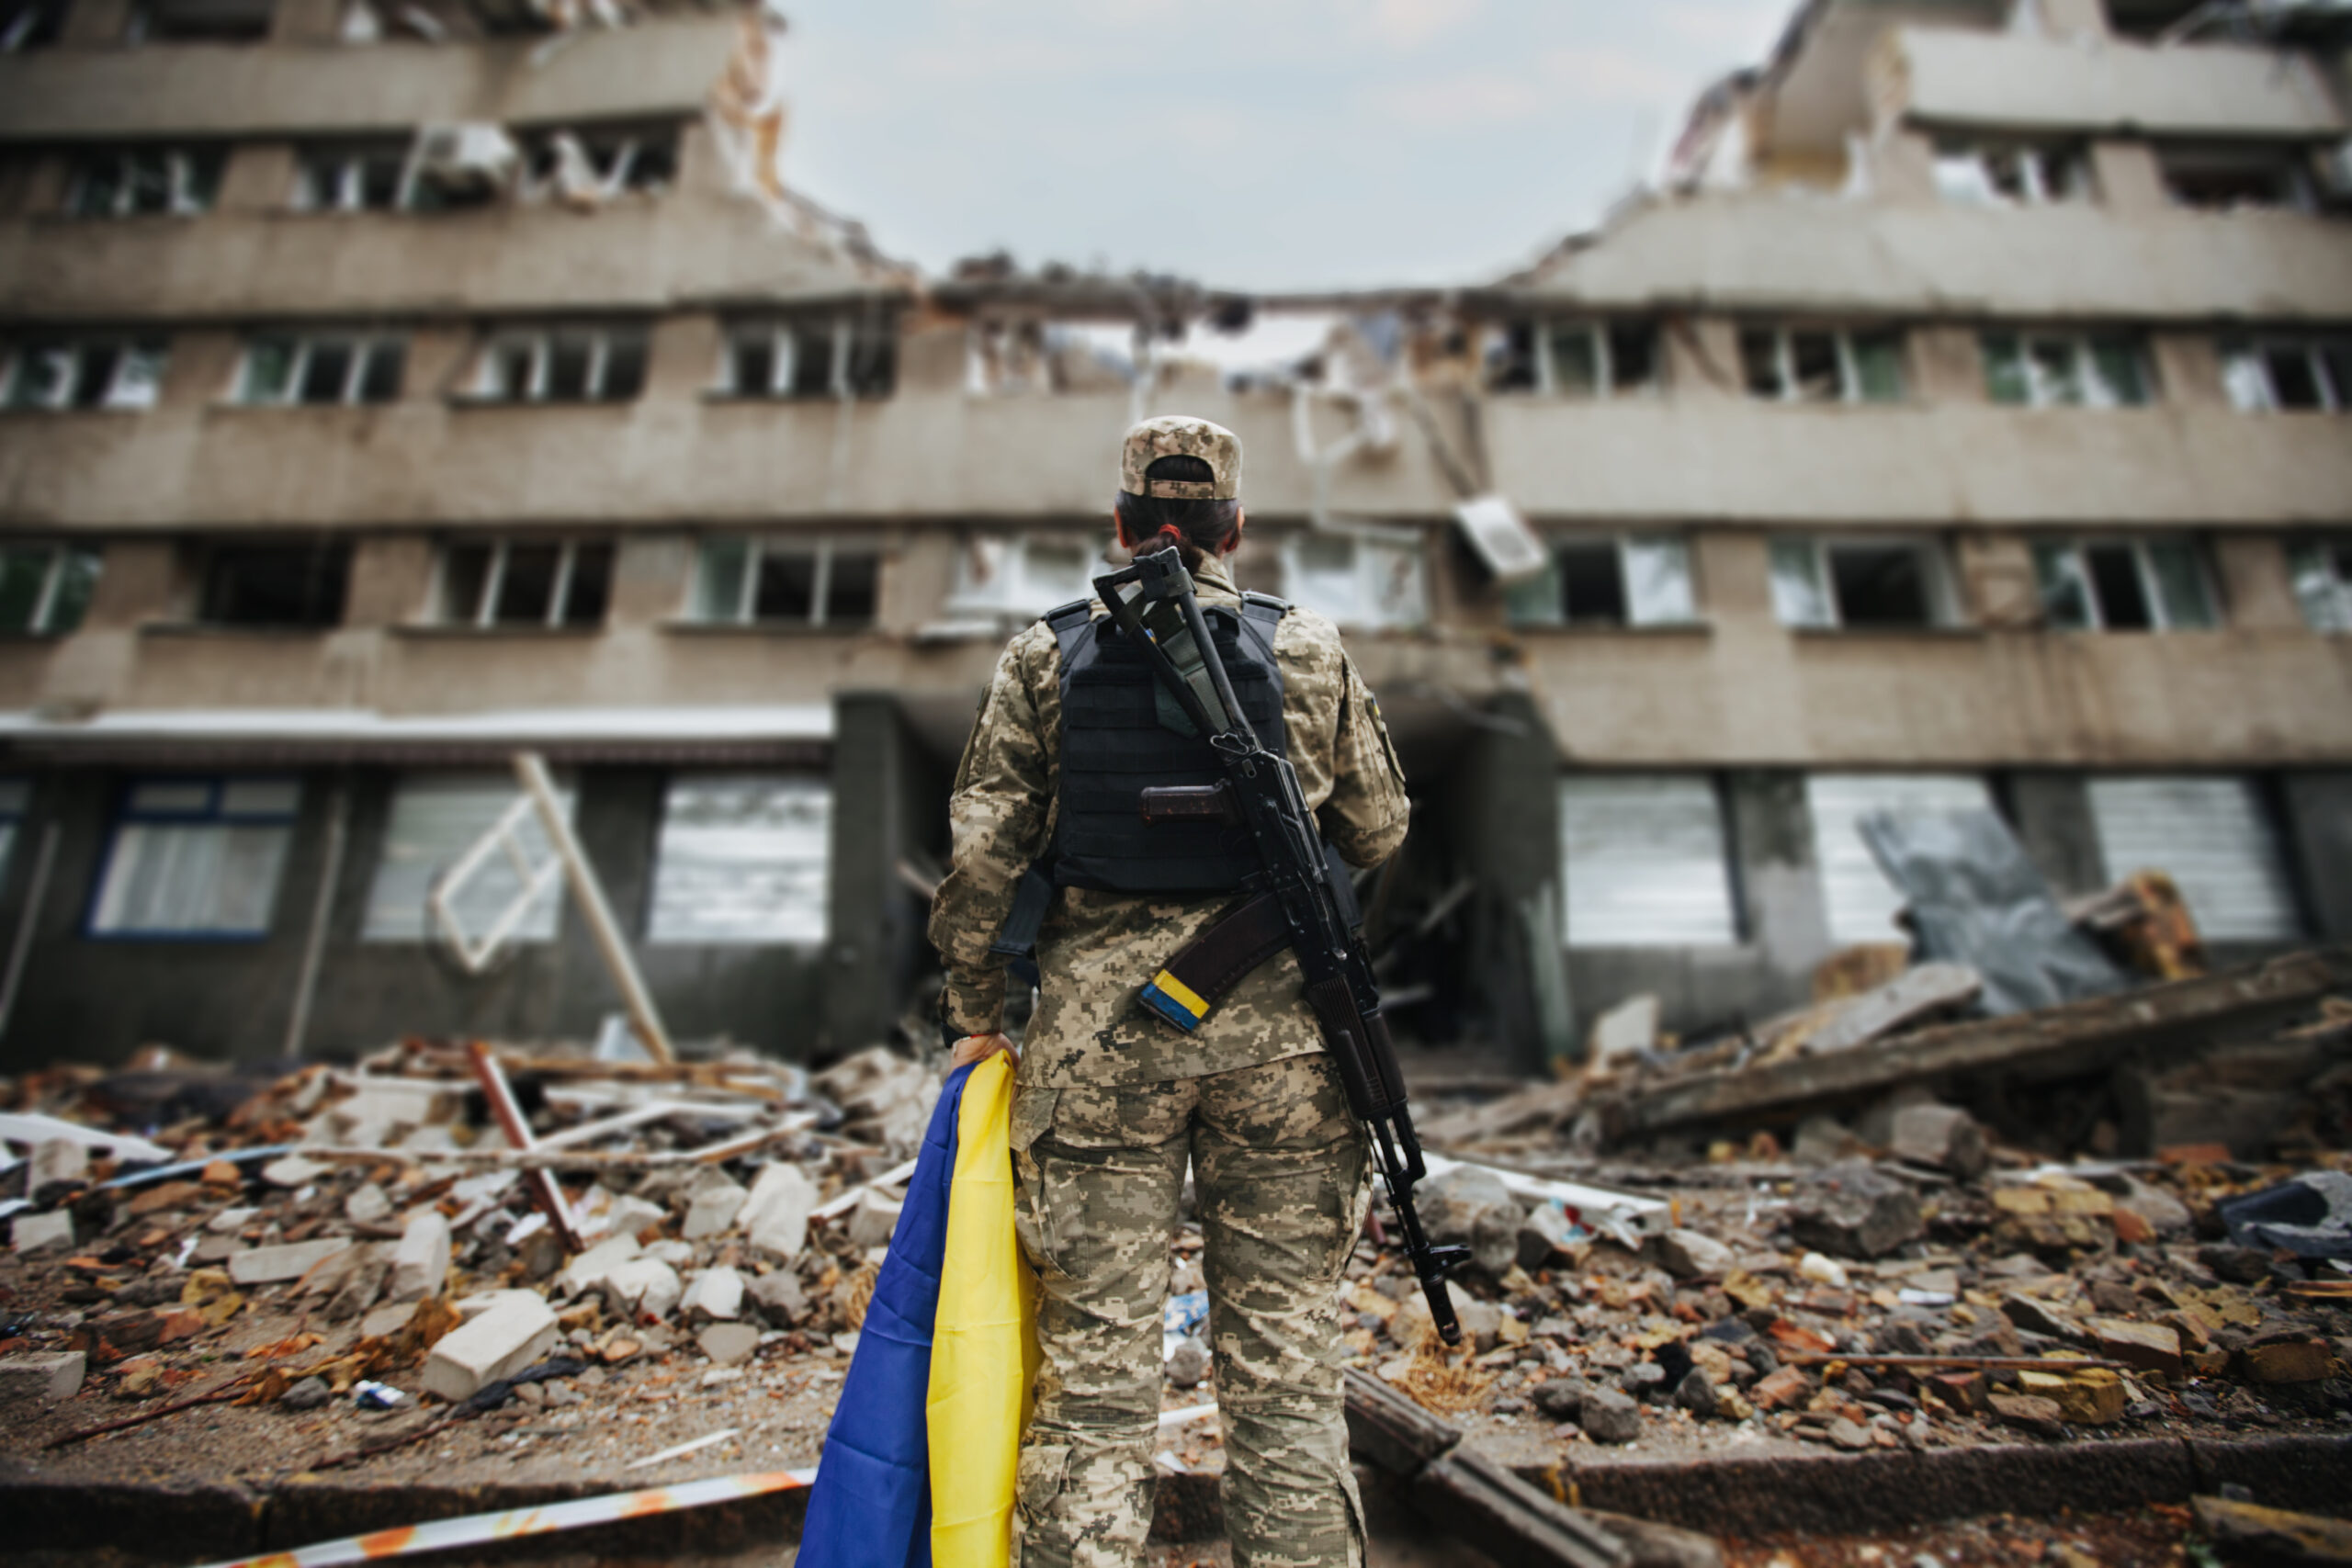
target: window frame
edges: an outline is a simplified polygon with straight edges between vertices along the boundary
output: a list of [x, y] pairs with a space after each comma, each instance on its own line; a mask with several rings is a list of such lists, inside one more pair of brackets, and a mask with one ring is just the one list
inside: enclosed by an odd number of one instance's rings
[[[1856, 535], [1785, 534], [1772, 536], [1768, 542], [1768, 580], [1777, 622], [1791, 631], [1870, 635], [1915, 630], [1948, 630], [1967, 625], [1944, 540], [1900, 535]], [[1851, 624], [1840, 598], [1828, 554], [1840, 547], [1879, 549], [1907, 548], [1927, 564], [1923, 575], [1930, 618], [1920, 624]], [[1829, 620], [1792, 619], [1788, 614], [1788, 603], [1781, 591], [1777, 558], [1785, 547], [1804, 545], [1809, 553], [1814, 588], [1829, 613]]]
[[[2161, 400], [2154, 361], [2143, 333], [2066, 329], [1989, 327], [1978, 331], [1978, 349], [1984, 370], [1987, 400], [1996, 407], [2027, 409], [2038, 412], [2071, 409], [2109, 411], [2154, 407]], [[2039, 344], [2064, 344], [2073, 363], [2073, 373], [2084, 395], [2072, 400], [2052, 396], [2035, 347]], [[2099, 344], [2119, 346], [2131, 355], [2141, 394], [2136, 400], [2117, 395], [2098, 366]], [[2014, 343], [2026, 397], [2018, 401], [2002, 398], [1996, 386], [1996, 358], [1993, 345], [2003, 339]]]
[[[82, 936], [93, 942], [206, 944], [254, 944], [271, 940], [277, 912], [277, 901], [301, 818], [305, 784], [300, 774], [282, 773], [139, 773], [124, 780], [109, 818], [106, 848], [90, 891], [82, 923]], [[277, 829], [284, 837], [259, 927], [210, 928], [166, 927], [101, 927], [100, 922], [122, 851], [124, 830], [131, 827], [234, 829], [240, 828]], [[292, 784], [293, 803], [281, 810], [229, 812], [226, 797], [233, 784]], [[141, 789], [153, 785], [205, 787], [206, 806], [194, 810], [138, 809], [134, 804]]]
[[222, 25], [221, 18], [214, 17], [210, 26], [189, 26], [185, 18], [164, 23], [158, 31], [159, 12], [169, 10], [168, 0], [140, 0], [130, 7], [123, 36], [124, 42], [132, 47], [189, 43], [246, 47], [266, 43], [277, 15], [275, 0], [262, 5], [259, 17], [238, 19], [233, 25]]
[[[2216, 344], [2224, 391], [2235, 411], [2251, 413], [2338, 414], [2352, 411], [2352, 384], [2339, 384], [2336, 363], [2331, 359], [2331, 350], [2339, 357], [2348, 382], [2352, 382], [2352, 339], [2330, 334], [2261, 333], [2222, 338]], [[2306, 408], [2290, 407], [2279, 399], [2269, 356], [2283, 350], [2302, 354], [2321, 398], [2317, 406]], [[2251, 400], [2241, 395], [2242, 389], [2258, 392], [2259, 397]]]
[[[200, 216], [214, 210], [225, 175], [230, 149], [224, 143], [129, 143], [86, 149], [74, 155], [63, 194], [62, 211], [66, 217], [98, 221]], [[136, 201], [138, 180], [132, 176], [135, 160], [161, 156], [166, 204], [161, 210], [140, 210]], [[112, 199], [101, 209], [92, 209], [89, 201], [98, 159], [114, 161]]]
[[[1523, 388], [1498, 386], [1489, 376], [1490, 389], [1578, 402], [1599, 402], [1663, 395], [1665, 378], [1665, 333], [1657, 318], [1639, 315], [1579, 315], [1557, 317], [1528, 317], [1504, 324], [1505, 336], [1520, 329], [1529, 332], [1532, 383]], [[1650, 371], [1645, 379], [1621, 386], [1613, 336], [1621, 328], [1645, 331], [1651, 339]], [[1560, 338], [1581, 333], [1589, 346], [1596, 377], [1589, 391], [1564, 386], [1555, 352]]]
[[[2152, 538], [2144, 536], [2094, 535], [2033, 541], [2036, 591], [2045, 629], [2071, 633], [2189, 632], [2222, 629], [2224, 619], [2219, 585], [2204, 552], [2190, 539]], [[2128, 548], [2142, 597], [2150, 611], [2150, 625], [2145, 627], [2111, 627], [2107, 624], [2109, 614], [2086, 559], [2090, 548]], [[2188, 551], [2211, 620], [2205, 625], [2177, 623], [2149, 549], [2157, 545], [2177, 545]], [[2066, 555], [2089, 617], [2085, 626], [2062, 625], [2052, 617], [2052, 604], [2044, 584], [2044, 556]]]
[[[2315, 536], [2285, 541], [2290, 586], [2307, 627], [2323, 635], [2352, 634], [2352, 536]], [[2312, 566], [2324, 574], [2324, 581], [2306, 584], [2301, 574]], [[2317, 603], [2324, 594], [2329, 607], [2322, 609]]]
[[[811, 539], [763, 534], [713, 534], [698, 538], [685, 609], [685, 619], [692, 625], [750, 630], [867, 631], [879, 624], [882, 550], [878, 544], [826, 536]], [[770, 554], [815, 556], [810, 592], [811, 607], [807, 620], [756, 615], [762, 560]], [[832, 606], [833, 563], [842, 557], [870, 558], [874, 563], [874, 615], [863, 621], [838, 619]], [[735, 614], [726, 618], [705, 614], [707, 576], [711, 570], [711, 550], [731, 544], [743, 547], [742, 577]]]
[[[477, 768], [426, 765], [399, 768], [392, 778], [380, 818], [380, 831], [356, 938], [362, 947], [438, 948], [445, 942], [425, 904], [434, 885], [521, 796], [511, 773]], [[397, 838], [404, 801], [418, 817], [430, 817], [435, 795], [487, 797], [467, 803], [482, 806], [477, 825], [447, 859], [429, 865], [418, 890], [414, 930], [409, 929], [412, 908], [389, 897], [400, 881], [415, 881], [396, 863], [417, 849], [417, 840]], [[505, 939], [513, 946], [552, 946], [565, 939], [568, 893], [558, 877]], [[558, 768], [551, 778], [562, 817], [577, 829], [584, 780], [575, 769]], [[517, 831], [537, 864], [552, 859], [556, 853], [537, 812], [525, 812]], [[497, 875], [512, 875], [512, 862], [503, 855], [492, 858]]]
[[[877, 318], [871, 332], [861, 332], [862, 319], [854, 311], [774, 314], [731, 320], [723, 326], [712, 396], [746, 401], [881, 401], [896, 395], [898, 368], [898, 323], [894, 314]], [[801, 356], [801, 340], [812, 327], [829, 329], [829, 361], [825, 389], [818, 392], [798, 391], [795, 387]], [[736, 376], [738, 348], [744, 343], [763, 338], [771, 360], [767, 389], [745, 389]], [[887, 367], [883, 375], [862, 381], [855, 374], [861, 344], [878, 344], [888, 350]]]
[[[1287, 531], [1278, 542], [1285, 598], [1301, 607], [1325, 615], [1337, 626], [1365, 630], [1408, 630], [1429, 625], [1431, 615], [1429, 554], [1427, 535], [1409, 528], [1361, 525], [1344, 530], [1305, 528]], [[1346, 542], [1352, 553], [1351, 566], [1356, 581], [1357, 606], [1344, 615], [1311, 602], [1300, 590], [1299, 551], [1309, 542]], [[1413, 570], [1411, 613], [1393, 619], [1377, 614], [1379, 562], [1385, 551], [1410, 559]]]
[[[683, 138], [673, 125], [631, 122], [624, 126], [543, 126], [516, 132], [520, 160], [515, 189], [517, 199], [527, 203], [558, 199], [561, 190], [560, 141], [567, 137], [578, 145], [596, 181], [596, 199], [609, 201], [632, 193], [654, 197], [677, 188]], [[649, 152], [659, 152], [667, 162], [668, 175], [659, 185], [637, 183], [641, 162]], [[610, 159], [610, 169], [598, 168], [603, 159]]]
[[[349, 612], [353, 550], [349, 539], [333, 537], [304, 543], [282, 543], [270, 538], [233, 537], [204, 539], [196, 579], [196, 604], [192, 624], [232, 632], [319, 637], [332, 634], [346, 626]], [[332, 596], [334, 613], [331, 618], [268, 621], [224, 618], [218, 612], [220, 575], [226, 561], [274, 553], [291, 555], [307, 552], [323, 558], [333, 581]], [[315, 569], [309, 573], [305, 582], [320, 581], [321, 575]], [[322, 601], [321, 594], [311, 593], [304, 602]]]
[[[316, 142], [297, 148], [293, 190], [288, 207], [289, 210], [311, 214], [403, 211], [414, 211], [413, 199], [418, 169], [413, 146], [387, 141], [356, 141], [345, 143]], [[397, 162], [399, 167], [390, 201], [379, 207], [367, 203], [365, 168], [371, 162], [387, 159]], [[313, 199], [313, 172], [328, 164], [334, 165], [336, 187], [334, 199], [322, 203]]]
[[[249, 333], [242, 345], [232, 400], [239, 407], [271, 408], [379, 407], [399, 401], [405, 384], [408, 339], [402, 333], [308, 331]], [[352, 356], [339, 396], [318, 402], [300, 396], [312, 355], [325, 346], [347, 349]], [[257, 397], [254, 382], [255, 349], [265, 343], [283, 343], [289, 348], [283, 395], [273, 398]], [[395, 355], [397, 382], [392, 397], [374, 400], [364, 396], [370, 366], [377, 355], [389, 351]]]
[[[2080, 143], [2052, 140], [1955, 137], [1939, 140], [1933, 154], [1933, 178], [1939, 196], [1948, 203], [1963, 206], [2038, 207], [2097, 203], [2098, 192], [2087, 148]], [[2014, 197], [1997, 188], [1988, 160], [2001, 154], [2017, 159], [2022, 194]], [[1963, 164], [1976, 172], [1980, 190], [1964, 193], [1946, 172]], [[2064, 175], [2053, 184], [2053, 165]]]
[[[1908, 330], [1900, 324], [1870, 327], [1777, 322], [1768, 323], [1744, 322], [1736, 326], [1742, 382], [1747, 400], [1790, 406], [1901, 406], [1912, 400]], [[1794, 367], [1793, 340], [1798, 335], [1823, 335], [1831, 339], [1838, 367], [1839, 393], [1834, 400], [1803, 397]], [[1857, 338], [1884, 336], [1893, 341], [1898, 390], [1893, 398], [1869, 398], [1854, 345]], [[1748, 378], [1747, 337], [1762, 333], [1774, 339], [1774, 368], [1779, 391], [1769, 397], [1757, 391]]]
[[[2241, 210], [2285, 212], [2313, 216], [2321, 210], [2320, 191], [2307, 155], [2298, 144], [2259, 141], [2243, 145], [2210, 142], [2158, 142], [2153, 147], [2158, 183], [2171, 207], [2179, 211], [2225, 214]], [[2233, 201], [2219, 203], [2192, 199], [2180, 193], [2179, 178], [2193, 179], [2199, 174], [2240, 174], [2270, 179], [2276, 193], [2274, 198], [2256, 202]]]
[[[166, 335], [95, 333], [12, 340], [0, 352], [0, 411], [51, 412], [145, 412], [160, 405], [170, 360], [170, 338]], [[21, 381], [35, 354], [59, 352], [71, 355], [71, 368], [60, 382], [58, 394], [45, 401], [23, 397]], [[85, 355], [103, 349], [116, 355], [104, 395], [95, 402], [77, 402], [73, 392], [82, 379]], [[145, 382], [126, 380], [125, 372], [138, 359], [153, 363], [153, 378]], [[150, 390], [142, 400], [124, 397], [125, 388], [141, 385]]]
[[[1505, 589], [1506, 618], [1514, 629], [1639, 630], [1703, 626], [1707, 622], [1700, 608], [1697, 574], [1690, 536], [1683, 532], [1637, 529], [1607, 531], [1547, 533], [1542, 536], [1548, 564], [1544, 573]], [[1566, 584], [1560, 571], [1559, 558], [1569, 547], [1605, 545], [1611, 548], [1618, 574], [1619, 594], [1627, 610], [1623, 620], [1576, 620], [1569, 615], [1566, 602]], [[1668, 547], [1679, 553], [1689, 614], [1675, 617], [1645, 617], [1636, 614], [1630, 560], [1634, 548]], [[1539, 587], [1547, 590], [1548, 614], [1521, 608]]]
[[[486, 331], [477, 350], [469, 389], [463, 400], [483, 406], [532, 406], [573, 407], [602, 405], [627, 406], [641, 400], [650, 376], [651, 335], [650, 324], [620, 325], [587, 322], [499, 327]], [[582, 396], [556, 398], [547, 393], [556, 342], [570, 334], [589, 339], [590, 354]], [[639, 363], [638, 384], [627, 397], [607, 395], [605, 389], [617, 339], [633, 338]], [[528, 389], [519, 392], [501, 391], [499, 365], [502, 355], [518, 346], [528, 348], [531, 366]]]
[[[1076, 545], [1082, 556], [1091, 543], [1093, 553], [1085, 558], [1089, 585], [1080, 588], [1080, 594], [1091, 593], [1091, 576], [1110, 571], [1109, 553], [1115, 541], [1110, 534], [1090, 530], [1040, 528], [1022, 531], [978, 530], [960, 540], [955, 580], [941, 610], [949, 616], [1029, 619], [1067, 602], [1058, 585], [1050, 595], [1035, 592], [1028, 578], [1029, 551], [1037, 547]], [[996, 570], [1007, 573], [997, 582], [983, 583], [974, 581], [974, 559], [993, 548], [1003, 551], [1003, 559]]]
[[[598, 536], [535, 537], [526, 536], [503, 536], [487, 539], [454, 537], [443, 540], [435, 551], [434, 580], [429, 604], [435, 617], [430, 624], [447, 628], [493, 633], [538, 630], [585, 633], [601, 631], [609, 618], [612, 581], [617, 561], [618, 541]], [[497, 619], [495, 614], [514, 548], [559, 548], [557, 572], [549, 592], [548, 612], [538, 622]], [[574, 622], [566, 617], [576, 580], [579, 553], [583, 547], [607, 550], [605, 607], [594, 622]], [[449, 561], [454, 551], [483, 547], [489, 551], [475, 609], [470, 618], [449, 614]]]
[[66, 541], [28, 539], [0, 544], [0, 555], [45, 551], [50, 558], [43, 570], [42, 585], [26, 626], [20, 628], [0, 626], [0, 637], [60, 638], [77, 631], [86, 613], [86, 600], [70, 625], [55, 625], [58, 602], [69, 561], [78, 555], [91, 562], [90, 579], [93, 590], [103, 571], [104, 553], [100, 548]]

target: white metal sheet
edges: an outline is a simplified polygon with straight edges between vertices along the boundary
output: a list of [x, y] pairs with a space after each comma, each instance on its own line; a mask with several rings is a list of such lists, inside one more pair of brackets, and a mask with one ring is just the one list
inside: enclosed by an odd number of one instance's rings
[[1704, 774], [1614, 773], [1566, 776], [1561, 782], [1561, 829], [1567, 946], [1572, 948], [1724, 946], [1737, 941], [1720, 802], [1712, 780]]
[[2143, 870], [2163, 871], [2177, 885], [2201, 933], [2210, 940], [2258, 942], [2290, 941], [2301, 934], [2301, 919], [2275, 830], [2251, 780], [2224, 776], [2145, 776], [2093, 779], [2087, 787], [2104, 865], [2111, 882]]
[[658, 943], [733, 945], [822, 942], [828, 931], [831, 791], [822, 778], [681, 775], [669, 787], [659, 843], [649, 940]]
[[1962, 774], [1815, 774], [1807, 778], [1808, 803], [1815, 830], [1816, 864], [1822, 886], [1830, 939], [1838, 945], [1905, 941], [1893, 919], [1904, 903], [1901, 895], [1878, 866], [1860, 836], [1858, 824], [1864, 816], [1880, 810], [1903, 815], [1993, 808], [1990, 792], [1983, 777]]

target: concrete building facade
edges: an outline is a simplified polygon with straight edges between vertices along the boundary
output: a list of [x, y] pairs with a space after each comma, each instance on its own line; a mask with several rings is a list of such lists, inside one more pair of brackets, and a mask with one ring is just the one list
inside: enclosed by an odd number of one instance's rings
[[[2225, 954], [2352, 932], [2352, 266], [2344, 29], [2319, 7], [2265, 8], [2264, 31], [2140, 0], [1814, 0], [1765, 65], [1723, 84], [1695, 109], [1665, 184], [1526, 272], [1478, 288], [1284, 300], [978, 264], [924, 281], [775, 184], [743, 86], [770, 42], [754, 19], [690, 9], [566, 31], [503, 4], [379, 15], [330, 1], [44, 0], [0, 15], [0, 1061], [114, 1056], [151, 1038], [219, 1055], [356, 1050], [395, 1034], [584, 1035], [618, 1005], [574, 912], [541, 896], [487, 974], [456, 964], [426, 906], [438, 879], [514, 799], [506, 757], [541, 749], [673, 1031], [812, 1055], [876, 1039], [918, 998], [924, 888], [941, 871], [945, 788], [976, 698], [1007, 631], [1079, 592], [1105, 548], [1114, 439], [1138, 413], [1187, 410], [1231, 425], [1250, 451], [1244, 581], [1333, 615], [1396, 727], [1418, 797], [1412, 841], [1370, 894], [1401, 1022], [1422, 1040], [1494, 1039], [1529, 1060], [1569, 1051], [1597, 1010], [1647, 988], [1680, 1032], [1786, 1007], [1838, 946], [1894, 937], [1892, 900], [1852, 829], [1875, 806], [1995, 803], [2063, 892], [2164, 863]], [[497, 862], [450, 901], [476, 931], [526, 892]]]

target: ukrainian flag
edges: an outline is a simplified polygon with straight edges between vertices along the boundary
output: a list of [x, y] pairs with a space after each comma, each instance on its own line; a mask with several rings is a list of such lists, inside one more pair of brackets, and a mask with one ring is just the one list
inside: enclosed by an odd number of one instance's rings
[[933, 1116], [822, 1452], [797, 1560], [801, 1568], [1001, 1568], [1007, 1565], [1018, 1449], [1037, 1364], [1034, 1322], [1034, 1283], [1014, 1239], [1009, 1129], [1012, 1065], [1001, 1054], [950, 1077]]

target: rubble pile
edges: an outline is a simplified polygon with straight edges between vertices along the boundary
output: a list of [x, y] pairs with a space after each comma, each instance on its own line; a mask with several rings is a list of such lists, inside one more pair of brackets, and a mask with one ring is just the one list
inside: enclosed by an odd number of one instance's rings
[[1434, 1239], [1471, 1247], [1476, 1266], [1453, 1286], [1466, 1344], [1449, 1358], [1408, 1271], [1367, 1244], [1351, 1265], [1343, 1306], [1354, 1360], [1442, 1412], [1477, 1412], [1573, 1443], [1702, 1445], [1785, 1438], [1857, 1451], [2185, 1429], [2345, 1429], [2352, 1412], [2352, 1155], [2305, 1169], [2238, 1164], [2218, 1148], [2172, 1161], [2046, 1163], [1996, 1144], [1961, 1109], [1922, 1101], [1893, 1115], [1891, 1148], [1871, 1148], [1831, 1122], [1810, 1125], [1798, 1145], [1819, 1163], [1751, 1159], [1748, 1149], [1690, 1169], [1620, 1167], [1593, 1179], [1671, 1187], [1667, 1217], [1538, 1199], [1548, 1179], [1458, 1164], [1430, 1183], [1425, 1216]]
[[[356, 1065], [244, 1075], [163, 1059], [118, 1075], [57, 1068], [6, 1085], [0, 1191], [10, 1250], [0, 1261], [0, 1466], [90, 1479], [123, 1473], [270, 1477], [361, 1468], [370, 1483], [443, 1475], [479, 1462], [637, 1486], [646, 1467], [772, 1468], [815, 1461], [941, 1078], [933, 1067], [877, 1047], [819, 1074], [746, 1055], [671, 1065], [411, 1042]], [[1465, 1343], [1450, 1351], [1378, 1212], [1347, 1263], [1335, 1305], [1351, 1368], [1351, 1417], [1370, 1387], [1429, 1415], [1415, 1495], [1493, 1497], [1508, 1479], [1624, 1459], [1926, 1450], [2122, 1436], [2346, 1433], [2352, 1412], [2352, 1157], [2311, 1121], [2256, 1158], [2223, 1144], [2170, 1149], [2163, 1159], [2051, 1158], [1929, 1089], [1953, 1077], [1896, 1083], [1865, 1103], [1786, 1100], [1779, 1127], [1702, 1123], [1706, 1157], [1671, 1162], [1581, 1155], [1566, 1131], [1591, 1084], [1540, 1084], [1476, 1104], [1431, 1100], [1422, 1215], [1433, 1238], [1472, 1254], [1451, 1290]], [[1189, 1213], [1172, 1240], [1159, 1472], [1211, 1481], [1222, 1471], [1198, 1224]], [[2342, 1062], [2352, 1017], [2334, 992], [2278, 1010], [2271, 984], [2264, 1049]], [[2063, 1038], [2052, 1018], [2104, 999], [1996, 1021]]]
[[[373, 1453], [503, 1405], [541, 1414], [617, 1395], [631, 1368], [660, 1389], [687, 1357], [707, 1388], [740, 1379], [754, 1358], [839, 1370], [851, 1351], [939, 1077], [878, 1046], [816, 1077], [753, 1056], [671, 1066], [406, 1044], [349, 1069], [314, 1065], [271, 1082], [220, 1115], [193, 1114], [141, 1137], [99, 1132], [130, 1096], [152, 1111], [162, 1081], [231, 1082], [219, 1071], [182, 1066], [108, 1077], [62, 1070], [21, 1080], [0, 1134], [28, 1152], [6, 1174], [11, 1264], [0, 1277], [0, 1402], [44, 1404], [82, 1393], [164, 1412], [195, 1401], [394, 1418], [352, 1435]], [[528, 1148], [503, 1134], [490, 1102], [507, 1095], [524, 1112]]]

